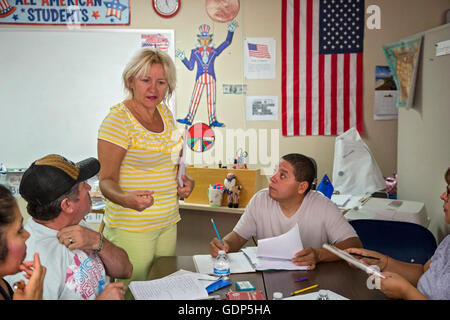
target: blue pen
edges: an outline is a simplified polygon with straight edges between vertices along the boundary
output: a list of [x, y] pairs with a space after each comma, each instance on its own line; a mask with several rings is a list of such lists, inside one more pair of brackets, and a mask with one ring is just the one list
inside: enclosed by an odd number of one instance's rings
[[218, 231], [215, 224], [213, 219], [211, 217], [211, 221], [214, 228], [217, 236], [221, 243], [223, 244], [222, 240], [221, 239]]

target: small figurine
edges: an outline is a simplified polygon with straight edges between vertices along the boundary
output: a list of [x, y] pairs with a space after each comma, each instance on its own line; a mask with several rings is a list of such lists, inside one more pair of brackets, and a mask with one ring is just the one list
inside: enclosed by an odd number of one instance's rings
[[237, 181], [235, 175], [232, 173], [228, 173], [224, 181], [225, 190], [227, 194], [228, 207], [231, 208], [238, 208], [239, 197], [240, 191], [242, 187], [243, 186], [237, 185]]

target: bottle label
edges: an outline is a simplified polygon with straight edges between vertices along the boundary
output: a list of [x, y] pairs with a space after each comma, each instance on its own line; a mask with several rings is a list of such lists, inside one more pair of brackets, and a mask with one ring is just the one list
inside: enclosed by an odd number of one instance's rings
[[230, 270], [229, 268], [227, 269], [220, 269], [214, 268], [214, 274], [219, 275], [226, 275], [230, 274]]

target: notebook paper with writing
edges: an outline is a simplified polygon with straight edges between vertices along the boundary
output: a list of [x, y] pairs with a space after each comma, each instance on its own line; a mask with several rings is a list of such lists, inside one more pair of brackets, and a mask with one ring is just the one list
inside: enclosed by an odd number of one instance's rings
[[136, 300], [189, 300], [204, 299], [208, 298], [208, 293], [202, 283], [192, 274], [184, 274], [181, 275], [166, 277], [160, 279], [147, 281], [132, 281], [129, 286], [130, 289], [133, 295]]

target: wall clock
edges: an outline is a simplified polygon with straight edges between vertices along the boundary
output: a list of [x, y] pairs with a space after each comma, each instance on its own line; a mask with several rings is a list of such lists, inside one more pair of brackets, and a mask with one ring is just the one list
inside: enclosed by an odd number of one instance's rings
[[153, 7], [156, 13], [160, 16], [164, 18], [169, 18], [175, 16], [178, 12], [180, 8], [181, 2], [181, 0], [152, 0]]

